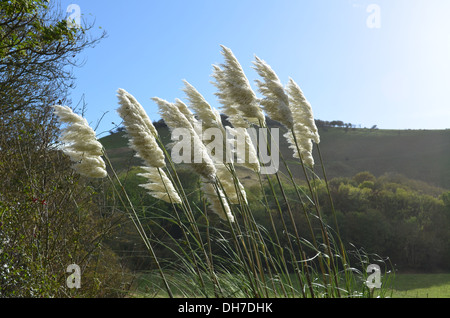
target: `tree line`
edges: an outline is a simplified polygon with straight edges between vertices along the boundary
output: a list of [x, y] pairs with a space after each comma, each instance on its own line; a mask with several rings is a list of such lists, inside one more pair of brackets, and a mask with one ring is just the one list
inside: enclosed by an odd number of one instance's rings
[[[335, 120], [329, 121], [317, 119], [315, 121], [317, 127], [322, 128], [335, 127], [339, 128], [352, 129], [361, 128], [361, 125], [359, 125], [351, 123], [345, 123], [344, 121], [340, 120]], [[371, 130], [378, 129], [377, 125], [374, 125], [370, 127]]]

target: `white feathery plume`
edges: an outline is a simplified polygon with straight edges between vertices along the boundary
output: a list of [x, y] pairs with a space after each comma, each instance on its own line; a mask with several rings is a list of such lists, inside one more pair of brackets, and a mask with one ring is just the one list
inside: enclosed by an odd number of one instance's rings
[[94, 131], [89, 125], [86, 119], [74, 113], [69, 107], [66, 106], [54, 105], [54, 112], [58, 117], [60, 122], [68, 124], [66, 128], [63, 129], [60, 139], [60, 141], [64, 143], [63, 148], [63, 152], [70, 157], [71, 161], [75, 163], [72, 168], [82, 175], [93, 178], [103, 178], [107, 176], [106, 167], [105, 163], [101, 157], [103, 153], [103, 148], [101, 144], [97, 139]]
[[170, 203], [181, 203], [182, 201], [174, 187], [172, 183], [163, 170], [159, 168], [143, 166], [142, 169], [146, 171], [145, 173], [140, 173], [137, 175], [147, 178], [150, 182], [146, 184], [140, 184], [139, 186], [144, 188], [149, 191], [149, 194], [156, 198], [164, 201]]
[[309, 130], [302, 124], [297, 124], [299, 125], [294, 125], [294, 129], [297, 142], [297, 146], [293, 136], [292, 131], [289, 131], [283, 135], [287, 140], [289, 144], [289, 148], [293, 150], [293, 158], [300, 158], [299, 151], [300, 150], [301, 157], [304, 164], [308, 166], [313, 167], [314, 165], [314, 161], [312, 153], [313, 148], [313, 144], [311, 138], [306, 136], [310, 135], [309, 134]]
[[213, 84], [220, 90], [216, 94], [219, 98], [220, 102], [224, 105], [223, 112], [230, 117], [236, 117], [236, 111], [242, 114], [245, 118], [247, 120], [258, 125], [260, 122], [265, 124], [265, 117], [259, 105], [259, 101], [256, 95], [252, 89], [248, 80], [240, 64], [230, 49], [222, 45], [222, 53], [225, 59], [225, 63], [215, 67], [212, 77], [217, 81]]
[[260, 102], [262, 107], [269, 117], [281, 123], [290, 130], [293, 126], [293, 119], [291, 111], [289, 107], [289, 98], [283, 86], [278, 77], [271, 67], [264, 61], [255, 56], [255, 69], [263, 81], [257, 80], [256, 81], [259, 91], [264, 97]]
[[[223, 137], [223, 145], [226, 149], [226, 143], [230, 142], [227, 138], [225, 127], [223, 126], [220, 114], [217, 109], [211, 107], [209, 103], [205, 99], [191, 84], [184, 80], [185, 86], [184, 91], [188, 98], [190, 105], [202, 123], [202, 129], [215, 128], [220, 129]], [[224, 164], [223, 159], [213, 163], [216, 167], [218, 180], [219, 179], [229, 199], [232, 204], [239, 204], [239, 198], [236, 189], [233, 176]], [[240, 182], [236, 180], [242, 198], [247, 204], [246, 194], [244, 188]]]
[[181, 203], [181, 200], [172, 183], [165, 173], [161, 168], [166, 167], [164, 153], [157, 143], [156, 139], [158, 133], [147, 114], [139, 102], [130, 94], [122, 89], [118, 89], [118, 95], [120, 107], [116, 110], [123, 120], [127, 133], [130, 137], [130, 145], [136, 152], [138, 157], [142, 158], [148, 166], [142, 167], [147, 173], [138, 174], [148, 179], [150, 183], [138, 185], [149, 191], [149, 194], [158, 199], [168, 202]]
[[[289, 97], [289, 106], [291, 110], [294, 121], [294, 124], [291, 130], [284, 135], [290, 145], [289, 147], [294, 151], [294, 157], [302, 159], [303, 163], [311, 167], [314, 165], [314, 161], [312, 153], [313, 147], [312, 141], [318, 144], [320, 143], [320, 138], [310, 103], [306, 99], [300, 87], [290, 78], [286, 90]], [[297, 145], [295, 142], [296, 139]]]
[[[140, 121], [154, 136], [158, 136], [158, 132], [152, 123], [146, 112], [142, 106], [133, 95], [123, 89], [119, 89], [118, 92], [119, 102], [122, 106], [117, 110], [121, 116], [132, 116], [134, 120]], [[128, 109], [133, 110], [133, 114], [129, 112]]]
[[[61, 132], [61, 139], [70, 144], [70, 149], [76, 152], [89, 154], [91, 156], [102, 156], [102, 145], [96, 138], [95, 132], [93, 130], [87, 123], [88, 122], [82, 123], [75, 122]], [[90, 141], [88, 142], [76, 142], [81, 140]]]
[[[316, 124], [314, 118], [312, 108], [310, 104], [306, 99], [302, 91], [296, 82], [290, 78], [287, 86], [287, 90], [289, 97], [289, 106], [291, 109], [295, 124], [300, 123], [302, 124], [310, 131], [311, 137], [316, 144], [320, 144], [320, 138]], [[299, 138], [298, 136], [295, 137]]]
[[[199, 134], [204, 138], [203, 132], [210, 128], [218, 129], [222, 135], [222, 140], [223, 150], [228, 150], [227, 143], [230, 142], [227, 138], [226, 130], [222, 122], [221, 116], [218, 110], [210, 106], [210, 105], [205, 99], [191, 84], [184, 80], [185, 87], [183, 90], [187, 96], [190, 106], [194, 111], [201, 123], [202, 130]], [[213, 157], [214, 161], [224, 162], [223, 158], [219, 158]], [[204, 143], [207, 140], [203, 140]], [[231, 156], [231, 152], [228, 156]]]
[[225, 132], [221, 119], [220, 114], [216, 109], [212, 108], [202, 95], [197, 91], [195, 87], [185, 80], [184, 81], [185, 86], [183, 90], [187, 96], [191, 110], [192, 108], [200, 121], [201, 121], [203, 130], [210, 128], [219, 128], [223, 132]]
[[[162, 118], [171, 131], [178, 128], [183, 128], [188, 130], [191, 136], [192, 157], [190, 166], [208, 182], [214, 182], [216, 175], [216, 169], [212, 159], [209, 155], [201, 139], [190, 122], [175, 104], [166, 101], [155, 96], [152, 100], [159, 105], [159, 112]], [[194, 163], [194, 158], [201, 158], [201, 163]]]
[[161, 168], [166, 167], [164, 153], [156, 141], [157, 131], [143, 108], [134, 97], [123, 89], [118, 90], [119, 107], [117, 111], [123, 120], [127, 133], [130, 137], [130, 147], [136, 151], [138, 157], [142, 158], [148, 166]]
[[[221, 189], [215, 190], [214, 183], [217, 176], [217, 168], [210, 156], [209, 156], [203, 143], [193, 127], [184, 114], [186, 110], [182, 111], [176, 105], [159, 98], [155, 97], [153, 99], [158, 105], [160, 109], [160, 115], [171, 131], [177, 128], [186, 128], [191, 134], [191, 143], [194, 147], [194, 151], [199, 151], [202, 156], [202, 163], [191, 163], [190, 165], [201, 177], [202, 181], [202, 191], [211, 206], [211, 210], [225, 220], [228, 218], [231, 222], [235, 222], [225, 195]], [[179, 104], [182, 110], [183, 107]]]
[[243, 201], [243, 202], [248, 203], [246, 194], [245, 189], [238, 179], [235, 180], [232, 174], [224, 164], [216, 164], [217, 174], [218, 179], [220, 182], [231, 204], [239, 204]]
[[237, 109], [237, 105], [230, 101], [227, 97], [225, 86], [225, 74], [219, 66], [213, 65], [214, 71], [212, 77], [216, 78], [216, 83], [212, 83], [218, 88], [218, 92], [214, 93], [218, 97], [219, 101], [222, 105], [221, 109], [222, 113], [227, 116], [227, 120], [235, 127], [243, 127], [247, 128], [251, 125], [243, 118], [241, 112]]
[[[259, 120], [265, 126], [265, 117], [259, 105], [259, 101], [250, 86], [249, 82], [244, 73], [241, 66], [233, 54], [232, 51], [224, 46], [221, 46], [223, 50], [222, 54], [225, 56], [225, 63], [219, 66], [213, 65], [213, 72], [212, 76], [215, 80], [214, 85], [218, 88], [218, 92], [215, 93], [222, 105], [221, 111], [226, 115], [229, 122], [233, 125], [234, 129], [227, 127], [234, 135], [241, 135], [245, 140], [246, 144], [245, 148], [249, 159], [245, 161], [244, 166], [258, 172], [260, 171], [260, 167], [256, 149], [246, 129], [250, 127], [249, 122], [255, 123], [259, 125]], [[239, 153], [237, 158], [246, 158], [245, 153]]]
[[234, 217], [231, 211], [231, 209], [228, 203], [225, 195], [221, 189], [219, 188], [216, 189], [212, 183], [202, 183], [202, 190], [207, 200], [211, 206], [211, 210], [216, 214], [223, 220], [230, 220], [230, 222], [234, 222]]
[[[191, 124], [194, 130], [197, 134], [198, 136], [202, 136], [202, 131], [203, 129], [201, 121], [199, 121], [185, 103], [181, 100], [177, 98], [176, 98], [174, 104]], [[174, 144], [173, 142], [170, 143], [166, 145], [167, 148], [171, 148]]]
[[[196, 129], [201, 126], [200, 125], [199, 121], [184, 102], [177, 98], [176, 100], [175, 98], [175, 105], [186, 118], [192, 125]], [[202, 132], [199, 130], [195, 130], [198, 132], [196, 133]]]
[[106, 170], [106, 166], [103, 160], [100, 156], [96, 156], [98, 157], [81, 157], [80, 162], [75, 164], [74, 167], [75, 170], [82, 175], [93, 178], [102, 178], [106, 177], [107, 173]]
[[[226, 128], [231, 136], [235, 136], [235, 141], [234, 154], [236, 154], [236, 157], [246, 161], [237, 163], [255, 172], [260, 172], [260, 165], [258, 155], [253, 143], [252, 139], [246, 128], [240, 127], [235, 128], [228, 127]], [[240, 145], [236, 144], [241, 142], [244, 141], [244, 147], [240, 147]]]

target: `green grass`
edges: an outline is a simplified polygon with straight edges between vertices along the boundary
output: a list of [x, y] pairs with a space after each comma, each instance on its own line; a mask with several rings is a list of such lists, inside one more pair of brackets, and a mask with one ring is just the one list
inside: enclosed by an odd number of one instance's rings
[[[441, 274], [396, 274], [392, 284], [392, 291], [386, 291], [386, 296], [394, 298], [450, 298], [450, 273], [443, 273]], [[137, 279], [137, 284], [131, 294], [134, 297], [167, 298], [167, 292], [157, 283], [158, 279], [156, 275], [144, 274]], [[203, 297], [199, 294], [191, 295], [185, 295], [186, 291], [181, 290], [187, 285], [195, 286], [194, 282], [184, 278], [183, 286], [177, 286], [181, 289], [174, 288], [176, 297]], [[173, 284], [181, 281], [173, 275], [169, 275]], [[373, 296], [377, 297], [377, 291]], [[192, 292], [195, 288], [191, 288]]]
[[393, 298], [450, 298], [450, 274], [446, 273], [447, 274], [396, 274], [393, 284]]

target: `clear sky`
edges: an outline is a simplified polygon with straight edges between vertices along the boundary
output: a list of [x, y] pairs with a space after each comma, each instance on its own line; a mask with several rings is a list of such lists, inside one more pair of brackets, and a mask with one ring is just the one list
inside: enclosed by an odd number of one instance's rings
[[75, 71], [78, 86], [72, 93], [73, 104], [77, 103], [84, 93], [88, 109], [86, 117], [93, 126], [105, 113], [97, 132], [107, 131], [121, 121], [116, 113], [117, 103], [116, 90], [121, 87], [134, 95], [144, 107], [152, 120], [159, 120], [156, 106], [150, 99], [156, 96], [172, 102], [175, 98], [185, 99], [182, 80], [186, 79], [200, 91], [213, 107], [219, 108], [211, 76], [212, 65], [223, 62], [220, 45], [228, 46], [238, 59], [256, 91], [254, 80], [258, 76], [251, 66], [255, 55], [268, 62], [285, 84], [291, 76], [299, 85], [312, 105], [316, 119], [329, 120], [340, 120], [367, 127], [375, 125], [383, 129], [450, 129], [450, 0], [185, 0], [70, 0], [61, 2], [63, 10], [70, 4], [78, 4], [85, 20], [95, 22], [94, 35], [100, 26], [109, 36], [93, 49], [86, 50], [83, 54], [86, 64]]

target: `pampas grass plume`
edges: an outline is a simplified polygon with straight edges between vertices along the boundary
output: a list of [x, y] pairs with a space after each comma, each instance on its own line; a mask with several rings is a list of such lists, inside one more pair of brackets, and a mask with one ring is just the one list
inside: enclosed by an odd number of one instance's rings
[[230, 222], [234, 222], [234, 217], [231, 211], [231, 209], [228, 203], [225, 195], [223, 191], [218, 188], [216, 189], [212, 183], [202, 183], [202, 190], [207, 200], [210, 204], [211, 210], [216, 214], [223, 220], [230, 220]]
[[[213, 160], [209, 155], [201, 139], [192, 125], [176, 105], [160, 98], [155, 97], [151, 99], [159, 106], [159, 112], [162, 118], [171, 131], [172, 131], [178, 128], [185, 128], [190, 134], [191, 142], [191, 146], [193, 150], [190, 166], [200, 175], [206, 180], [210, 182], [214, 182], [216, 175], [216, 169]], [[201, 162], [198, 163], [194, 162], [194, 158], [201, 158]]]
[[226, 63], [214, 67], [214, 71], [212, 77], [217, 81], [213, 84], [218, 88], [219, 92], [216, 94], [224, 106], [223, 111], [228, 117], [236, 117], [236, 112], [241, 114], [249, 121], [257, 124], [261, 123], [265, 124], [265, 117], [259, 105], [259, 101], [256, 95], [252, 89], [248, 80], [239, 62], [230, 49], [222, 45], [222, 53]]
[[256, 81], [259, 91], [264, 97], [261, 101], [261, 105], [270, 118], [279, 122], [289, 129], [292, 129], [293, 125], [293, 119], [291, 111], [289, 107], [289, 98], [285, 91], [283, 86], [278, 77], [271, 67], [264, 61], [255, 56], [255, 69], [263, 81], [257, 79]]
[[165, 157], [163, 152], [156, 141], [157, 131], [143, 108], [133, 96], [123, 89], [118, 89], [118, 96], [120, 106], [117, 110], [118, 113], [123, 120], [123, 123], [130, 138], [130, 147], [136, 151], [138, 157], [142, 158], [148, 166], [161, 168], [165, 167]]
[[64, 143], [62, 150], [65, 154], [69, 156], [72, 162], [75, 162], [73, 169], [82, 175], [93, 178], [103, 178], [107, 176], [106, 166], [101, 156], [103, 153], [103, 148], [101, 144], [97, 139], [94, 131], [89, 125], [86, 119], [74, 113], [69, 107], [65, 106], [57, 105], [53, 106], [54, 112], [58, 117], [59, 121], [69, 125], [61, 132], [60, 141]]
[[163, 170], [158, 168], [145, 166], [141, 167], [146, 173], [139, 173], [138, 175], [146, 178], [151, 182], [139, 185], [147, 190], [149, 190], [149, 194], [156, 198], [164, 201], [170, 203], [181, 203], [181, 199], [179, 196], [172, 183]]
[[316, 124], [314, 118], [312, 108], [310, 104], [305, 97], [302, 91], [298, 85], [294, 80], [290, 78], [287, 86], [287, 90], [289, 97], [289, 106], [291, 110], [294, 120], [296, 124], [298, 123], [304, 125], [309, 131], [310, 136], [316, 144], [320, 144], [320, 138]]

